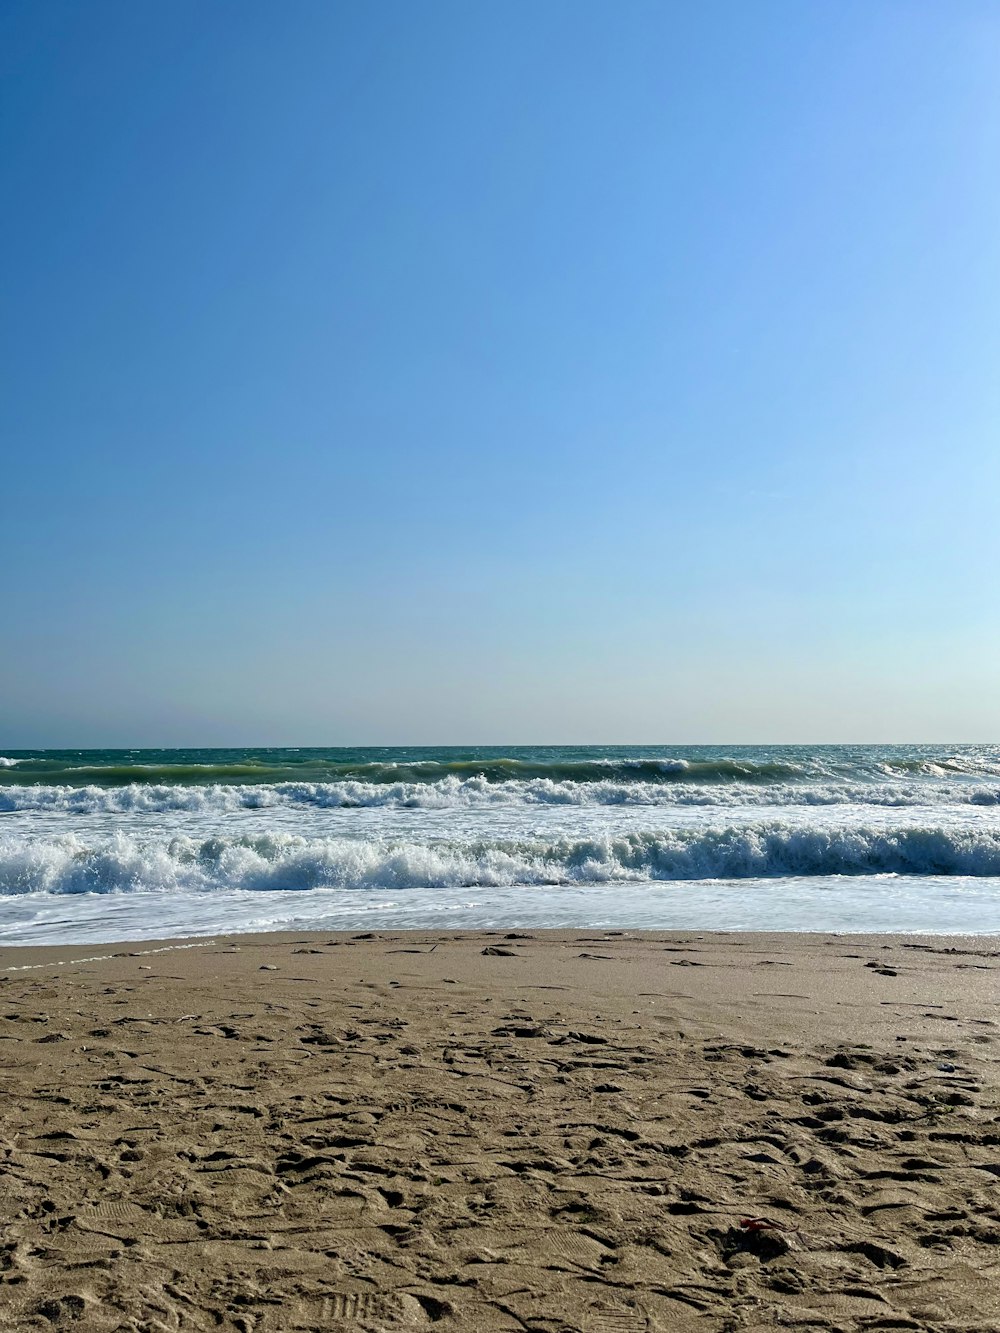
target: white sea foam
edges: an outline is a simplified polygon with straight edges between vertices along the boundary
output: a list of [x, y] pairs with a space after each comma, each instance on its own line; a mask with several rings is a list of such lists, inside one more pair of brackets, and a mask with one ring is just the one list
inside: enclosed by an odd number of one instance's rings
[[254, 892], [330, 888], [357, 890], [633, 883], [684, 880], [896, 874], [909, 875], [1000, 876], [1000, 828], [993, 826], [817, 827], [775, 819], [752, 823], [674, 828], [662, 831], [576, 838], [448, 841], [371, 838], [308, 837], [285, 833], [197, 838], [181, 834], [166, 840], [120, 833], [94, 838], [74, 834], [0, 838], [0, 895], [245, 890]]
[[75, 814], [118, 814], [181, 811], [222, 814], [235, 811], [307, 807], [324, 809], [355, 808], [439, 809], [505, 806], [542, 806], [763, 807], [785, 807], [795, 805], [848, 805], [899, 806], [971, 804], [1000, 806], [1000, 783], [934, 783], [915, 781], [797, 783], [766, 786], [739, 783], [671, 786], [647, 782], [581, 782], [543, 778], [492, 782], [483, 777], [447, 778], [431, 783], [383, 783], [355, 781], [225, 785], [160, 785], [136, 783], [118, 787], [53, 785], [0, 786], [0, 813], [30, 811]]
[[14, 768], [19, 762], [19, 760], [4, 756], [0, 756], [0, 769], [7, 768]]

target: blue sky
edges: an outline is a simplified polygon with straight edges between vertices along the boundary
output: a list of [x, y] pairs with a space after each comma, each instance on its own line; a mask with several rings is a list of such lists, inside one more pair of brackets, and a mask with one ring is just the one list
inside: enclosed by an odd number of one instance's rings
[[3, 230], [0, 745], [1000, 740], [1000, 523], [1000, 11], [993, 2], [767, 0], [695, 3], [399, 3], [10, 0], [0, 10], [0, 141], [6, 190]]

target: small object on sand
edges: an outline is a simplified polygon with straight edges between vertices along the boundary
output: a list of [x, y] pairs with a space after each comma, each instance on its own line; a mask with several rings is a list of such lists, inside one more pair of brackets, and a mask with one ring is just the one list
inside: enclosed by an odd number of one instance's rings
[[264, 964], [260, 966], [259, 970], [271, 971], [275, 971], [280, 969], [276, 965], [272, 964]]
[[768, 1230], [781, 1230], [780, 1225], [768, 1219], [761, 1217], [748, 1217], [740, 1219], [739, 1225], [741, 1229], [754, 1232]]
[[518, 956], [513, 950], [500, 947], [488, 946], [481, 950], [481, 954], [493, 956], [503, 956], [514, 957]]

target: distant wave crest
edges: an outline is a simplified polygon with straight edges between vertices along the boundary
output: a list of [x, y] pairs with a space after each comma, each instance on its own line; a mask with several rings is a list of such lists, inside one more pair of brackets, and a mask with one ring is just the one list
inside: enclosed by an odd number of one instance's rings
[[16, 783], [85, 786], [256, 784], [296, 781], [330, 782], [341, 781], [424, 784], [455, 778], [479, 778], [486, 782], [526, 781], [536, 778], [559, 782], [773, 782], [804, 776], [808, 769], [789, 761], [742, 758], [712, 758], [706, 761], [675, 758], [480, 758], [339, 762], [323, 758], [307, 758], [298, 762], [270, 762], [248, 758], [235, 762], [200, 762], [196, 764], [169, 764], [165, 762], [64, 762], [42, 757], [8, 761], [19, 765]]
[[490, 783], [535, 780], [584, 783], [705, 783], [737, 781], [752, 784], [771, 783], [806, 776], [807, 769], [786, 760], [718, 759], [692, 760], [668, 757], [658, 758], [579, 759], [481, 758], [340, 762], [326, 758], [306, 759], [293, 763], [248, 759], [233, 762], [165, 763], [120, 762], [98, 763], [53, 761], [43, 757], [5, 762], [18, 765], [16, 784], [32, 784], [115, 787], [144, 785], [183, 786], [350, 782], [384, 785], [399, 784], [433, 784], [448, 780], [478, 779]]

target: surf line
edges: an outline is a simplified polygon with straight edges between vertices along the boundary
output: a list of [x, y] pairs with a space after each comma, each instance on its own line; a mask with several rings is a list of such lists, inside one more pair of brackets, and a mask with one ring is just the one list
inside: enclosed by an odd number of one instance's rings
[[149, 956], [179, 950], [185, 950], [211, 946], [219, 942], [213, 939], [186, 944], [173, 944], [145, 950], [122, 952], [71, 959], [58, 960], [42, 963], [10, 966], [0, 969], [7, 972], [17, 972], [25, 970], [35, 970], [55, 966], [66, 966], [125, 957]]

